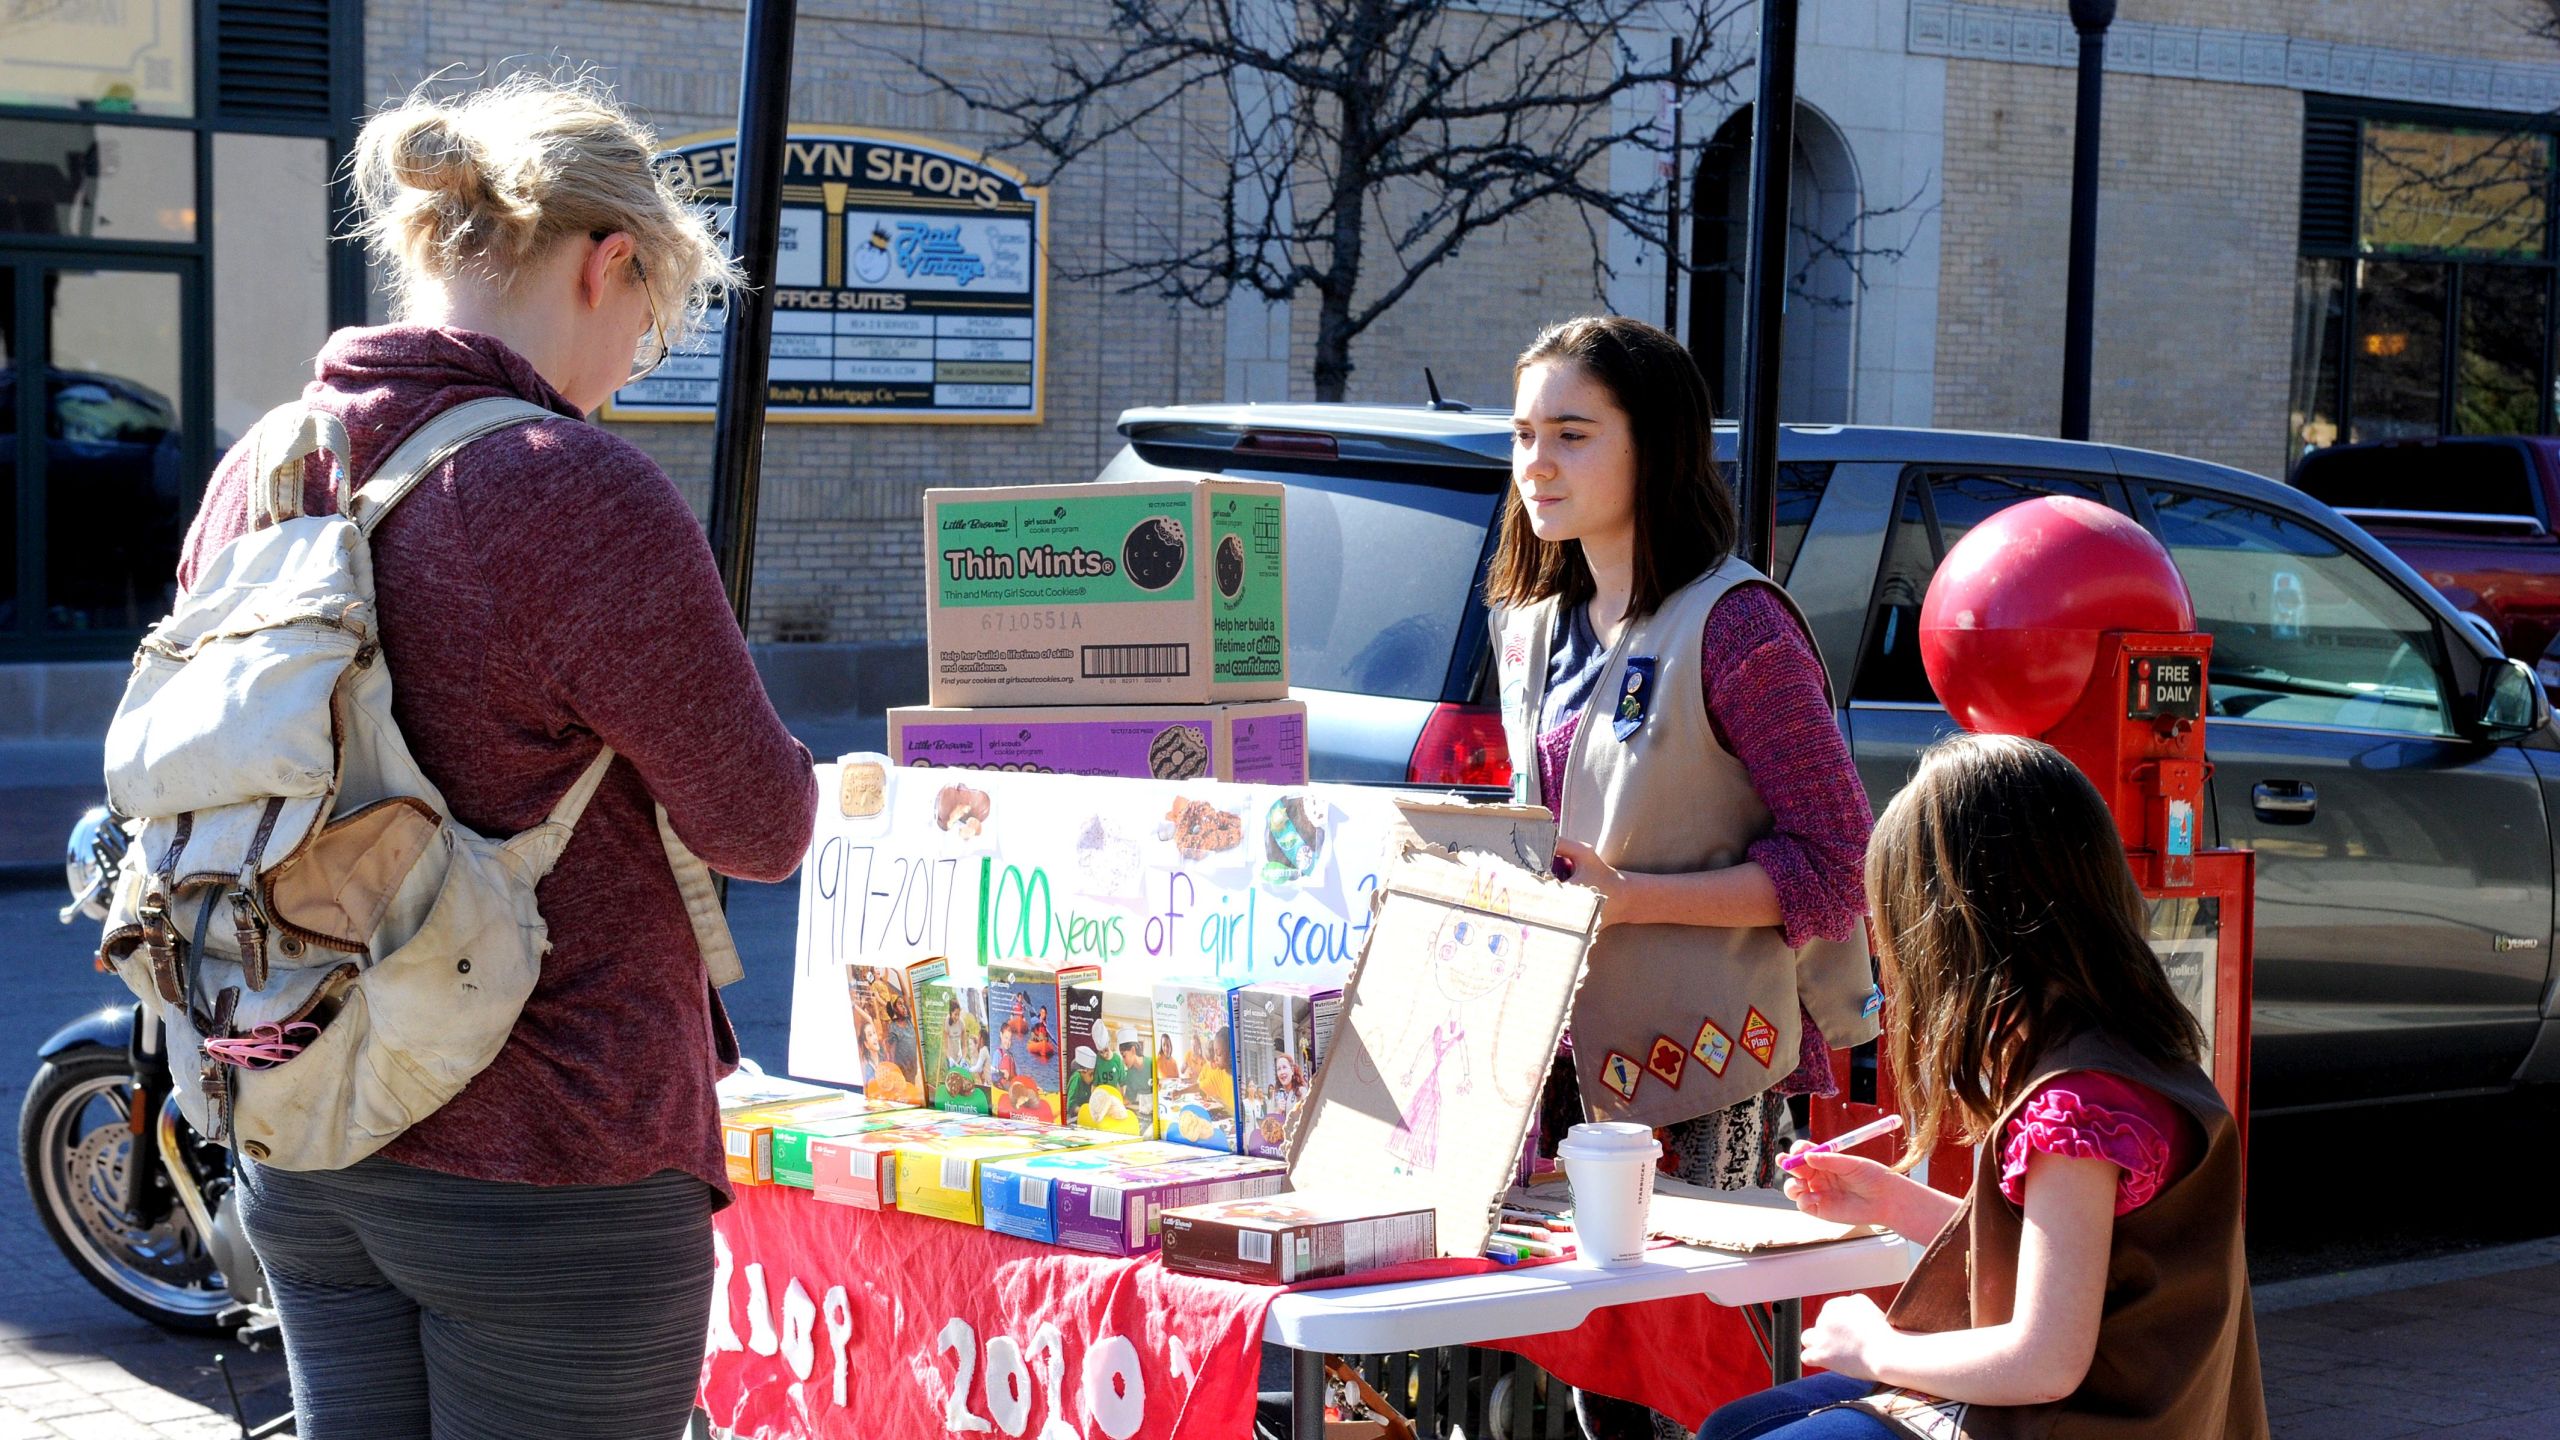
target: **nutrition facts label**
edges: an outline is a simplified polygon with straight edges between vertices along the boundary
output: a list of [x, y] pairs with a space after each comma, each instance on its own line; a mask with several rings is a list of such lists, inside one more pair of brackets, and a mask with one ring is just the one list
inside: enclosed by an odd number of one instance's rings
[[[770, 420], [1019, 423], [1040, 420], [1045, 358], [1046, 194], [1007, 168], [918, 137], [814, 126], [787, 141], [769, 373]], [[698, 337], [645, 380], [618, 392], [605, 414], [622, 419], [711, 419], [724, 355], [724, 313], [714, 310]], [[727, 222], [738, 146], [733, 135], [684, 139], [658, 158], [659, 170]]]

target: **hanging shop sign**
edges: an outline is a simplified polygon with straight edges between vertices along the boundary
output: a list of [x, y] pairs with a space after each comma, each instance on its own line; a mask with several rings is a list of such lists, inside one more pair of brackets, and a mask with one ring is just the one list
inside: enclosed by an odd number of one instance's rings
[[[916, 136], [841, 127], [795, 127], [786, 142], [766, 418], [773, 421], [1035, 423], [1042, 418], [1045, 353], [1047, 191], [1024, 185], [1022, 173], [961, 149]], [[647, 378], [616, 393], [607, 418], [711, 420], [724, 356], [723, 313], [715, 309], [700, 336]], [[655, 162], [676, 187], [711, 205], [725, 234], [732, 201], [738, 146], [734, 133], [682, 137]]]

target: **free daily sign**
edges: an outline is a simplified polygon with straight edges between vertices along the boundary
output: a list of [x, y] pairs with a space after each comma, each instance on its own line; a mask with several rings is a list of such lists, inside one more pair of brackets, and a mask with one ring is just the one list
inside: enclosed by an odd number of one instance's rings
[[[819, 768], [820, 816], [801, 873], [790, 1070], [805, 1079], [859, 1084], [859, 1065], [845, 978], [847, 963], [902, 964], [941, 955], [962, 966], [1010, 963], [1101, 965], [1107, 981], [1142, 988], [1172, 977], [1339, 981], [1366, 939], [1374, 893], [1406, 836], [1392, 792], [1354, 786], [1271, 786], [884, 767], [877, 813], [845, 815], [840, 766]], [[857, 807], [871, 809], [867, 785]]]

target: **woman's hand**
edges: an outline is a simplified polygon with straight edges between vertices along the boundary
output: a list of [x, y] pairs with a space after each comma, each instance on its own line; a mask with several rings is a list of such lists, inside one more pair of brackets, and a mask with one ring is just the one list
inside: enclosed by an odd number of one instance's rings
[[1599, 891], [1604, 901], [1601, 917], [1603, 926], [1627, 922], [1637, 917], [1627, 913], [1632, 892], [1636, 887], [1636, 879], [1606, 862], [1590, 845], [1575, 840], [1559, 839], [1556, 846], [1556, 855], [1569, 882]]
[[1827, 1301], [1814, 1324], [1802, 1333], [1802, 1360], [1809, 1367], [1817, 1366], [1858, 1379], [1879, 1380], [1872, 1357], [1877, 1343], [1894, 1334], [1882, 1310], [1866, 1294], [1850, 1293]]
[[1876, 1161], [1852, 1155], [1813, 1151], [1811, 1143], [1799, 1141], [1789, 1153], [1801, 1157], [1796, 1168], [1786, 1174], [1783, 1193], [1805, 1213], [1818, 1219], [1851, 1225], [1880, 1225], [1895, 1229], [1904, 1190], [1916, 1183]]

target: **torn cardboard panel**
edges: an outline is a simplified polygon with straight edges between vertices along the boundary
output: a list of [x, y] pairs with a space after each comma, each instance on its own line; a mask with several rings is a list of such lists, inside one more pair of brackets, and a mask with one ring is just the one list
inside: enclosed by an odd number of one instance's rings
[[1549, 873], [1555, 851], [1557, 822], [1544, 807], [1473, 803], [1457, 795], [1399, 794], [1394, 801], [1408, 841], [1451, 854], [1477, 852], [1493, 855], [1532, 873]]
[[1496, 1205], [1512, 1179], [1598, 923], [1599, 896], [1490, 855], [1452, 855], [1417, 843], [1387, 875], [1327, 1064], [1307, 1103], [1291, 1157], [1292, 1182], [1300, 1191], [1355, 1185], [1365, 1194], [1414, 1199], [1433, 1207], [1442, 1254], [1469, 1255], [1482, 1249]]

